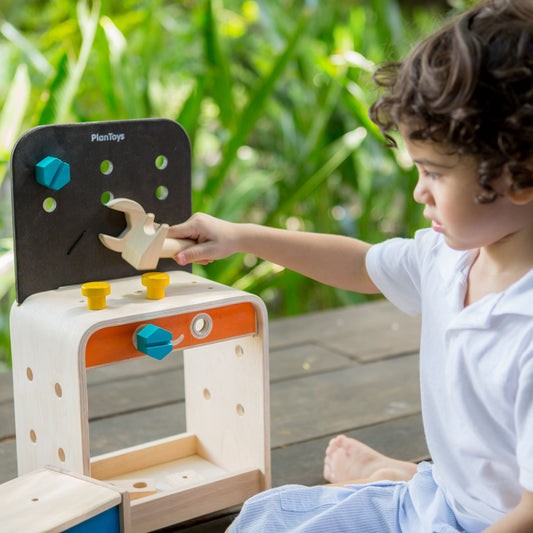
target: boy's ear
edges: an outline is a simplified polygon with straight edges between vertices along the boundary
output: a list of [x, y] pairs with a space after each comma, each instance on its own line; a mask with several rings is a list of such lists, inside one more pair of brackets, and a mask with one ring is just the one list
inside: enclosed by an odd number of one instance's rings
[[[512, 202], [517, 205], [525, 205], [529, 203], [533, 198], [533, 186], [522, 188], [513, 188], [513, 184], [507, 164], [504, 173], [504, 181], [507, 185], [507, 195]], [[530, 173], [530, 176], [533, 177], [533, 158], [526, 163], [526, 167]]]
[[533, 200], [533, 186], [525, 188], [518, 189], [514, 189], [509, 187], [507, 194], [510, 199], [514, 204], [519, 205], [525, 205]]

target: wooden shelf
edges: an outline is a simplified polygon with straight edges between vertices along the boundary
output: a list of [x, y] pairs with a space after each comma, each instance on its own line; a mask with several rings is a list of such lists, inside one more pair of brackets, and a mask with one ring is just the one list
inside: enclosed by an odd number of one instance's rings
[[[137, 532], [149, 531], [184, 521], [199, 515], [208, 513], [238, 504], [260, 491], [262, 487], [262, 476], [260, 470], [253, 468], [233, 472], [229, 472], [200, 456], [198, 452], [201, 447], [195, 435], [185, 433], [180, 435], [130, 448], [97, 457], [91, 460], [91, 474], [93, 478], [110, 483], [122, 481], [155, 487], [155, 492], [139, 498], [132, 494], [131, 511], [132, 531]], [[119, 487], [124, 488], [125, 484], [118, 483]]]

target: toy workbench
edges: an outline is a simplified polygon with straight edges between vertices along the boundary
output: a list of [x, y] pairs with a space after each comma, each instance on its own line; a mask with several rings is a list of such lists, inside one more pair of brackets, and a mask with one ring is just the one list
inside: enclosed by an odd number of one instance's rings
[[[169, 223], [183, 222], [191, 213], [190, 148], [186, 133], [176, 122], [160, 119], [43, 126], [31, 130], [20, 138], [12, 153], [13, 207], [17, 300], [11, 311], [11, 329], [18, 470], [21, 477], [48, 467], [86, 478], [127, 494], [128, 520], [120, 520], [119, 531], [151, 531], [237, 504], [270, 486], [270, 466], [268, 372], [268, 326], [265, 306], [259, 298], [194, 275], [171, 259], [180, 246], [191, 245], [165, 238]], [[136, 357], [170, 358], [178, 350], [183, 350], [187, 432], [91, 458], [86, 370], [103, 365], [116, 365]]]

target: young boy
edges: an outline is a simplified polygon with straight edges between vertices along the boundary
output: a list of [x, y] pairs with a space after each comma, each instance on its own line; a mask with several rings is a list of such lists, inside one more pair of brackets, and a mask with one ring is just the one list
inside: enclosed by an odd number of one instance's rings
[[371, 115], [392, 144], [388, 132], [397, 127], [420, 174], [413, 198], [422, 205], [432, 228], [418, 231], [413, 239], [393, 239], [374, 246], [348, 237], [285, 231], [248, 224], [233, 224], [199, 214], [171, 229], [172, 237], [197, 239], [198, 244], [177, 255], [178, 263], [205, 263], [238, 252], [248, 252], [337, 287], [367, 293], [380, 292], [408, 314], [422, 314], [420, 369], [423, 419], [432, 464], [413, 465], [385, 457], [356, 441], [339, 435], [328, 447], [324, 468], [325, 477], [338, 485], [321, 487], [286, 486], [267, 491], [248, 500], [229, 532], [401, 532], [533, 533], [533, 0], [484, 0], [417, 46], [402, 63], [381, 67], [375, 77], [386, 93], [371, 109]]

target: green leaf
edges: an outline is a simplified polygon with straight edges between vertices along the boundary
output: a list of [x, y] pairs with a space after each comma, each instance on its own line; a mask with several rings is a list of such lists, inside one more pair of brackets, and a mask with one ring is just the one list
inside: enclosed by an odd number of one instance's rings
[[135, 87], [135, 82], [130, 73], [126, 55], [127, 51], [127, 42], [126, 38], [110, 18], [103, 15], [100, 19], [100, 25], [103, 29], [105, 34], [109, 50], [109, 59], [112, 79], [115, 90], [114, 99], [118, 109], [122, 110], [123, 118], [138, 118], [143, 114], [140, 110], [142, 104], [138, 100], [138, 96], [136, 91], [131, 89]]
[[234, 283], [233, 287], [239, 290], [248, 291], [252, 290], [258, 283], [264, 281], [265, 278], [272, 278], [280, 274], [284, 269], [267, 261], [261, 261], [257, 266], [252, 269], [249, 273], [243, 276]]
[[205, 76], [199, 76], [196, 80], [195, 86], [192, 89], [184, 103], [177, 118], [177, 120], [187, 132], [193, 149], [195, 145], [196, 133], [199, 126], [199, 118], [203, 101], [205, 97], [205, 89], [206, 81]]
[[365, 129], [371, 133], [375, 138], [384, 143], [385, 140], [378, 127], [369, 117], [369, 106], [366, 100], [364, 91], [358, 84], [352, 81], [348, 81], [345, 88], [347, 93], [343, 95], [343, 100], [344, 102]]
[[339, 97], [342, 90], [342, 85], [333, 77], [330, 81], [325, 99], [313, 115], [313, 120], [306, 141], [305, 147], [302, 153], [302, 161], [307, 160], [310, 156], [318, 147], [320, 139], [324, 132], [338, 103]]
[[[15, 282], [14, 272], [12, 268], [11, 271], [4, 273], [0, 272], [0, 298], [2, 298], [10, 291], [13, 286]], [[0, 257], [0, 261], [4, 258]]]
[[82, 41], [78, 59], [66, 64], [67, 54], [63, 55], [56, 75], [51, 86], [50, 97], [51, 105], [45, 107], [41, 116], [40, 123], [62, 123], [68, 120], [72, 105], [78, 91], [88, 60], [93, 44], [99, 17], [100, 5], [99, 1], [94, 1], [92, 11], [89, 12], [85, 0], [77, 3], [78, 22], [82, 36]]
[[251, 171], [244, 176], [231, 190], [231, 195], [225, 195], [220, 197], [215, 200], [211, 207], [211, 213], [220, 218], [238, 221], [251, 209], [266, 192], [274, 186], [276, 179], [272, 172], [264, 173], [257, 171]]
[[[26, 64], [21, 63], [17, 69], [6, 98], [4, 105], [0, 114], [0, 155], [5, 158], [10, 152], [20, 132], [20, 130], [29, 101], [31, 85]], [[0, 174], [0, 188], [4, 178], [4, 174]]]
[[12, 287], [14, 283], [14, 266], [13, 243], [13, 239], [2, 239], [2, 248], [8, 248], [0, 254], [0, 301]]
[[12, 25], [6, 21], [2, 21], [0, 25], [0, 31], [4, 36], [23, 52], [35, 69], [45, 76], [50, 76], [53, 72], [53, 68], [44, 55], [21, 33]]
[[308, 21], [308, 14], [304, 13], [300, 18], [295, 30], [283, 51], [274, 63], [269, 73], [259, 84], [251, 96], [248, 103], [239, 117], [236, 129], [226, 145], [221, 165], [215, 175], [207, 181], [205, 191], [207, 202], [217, 194], [223, 183], [227, 173], [237, 154], [238, 150], [245, 142], [248, 135], [265, 109], [267, 102], [284, 70], [291, 58]]
[[217, 23], [217, 17], [221, 10], [221, 6], [217, 0], [206, 0], [206, 5], [204, 31], [206, 58], [211, 71], [213, 87], [213, 96], [220, 110], [220, 118], [223, 125], [230, 129], [234, 121], [235, 109], [232, 92], [232, 81], [230, 69], [230, 60], [229, 56], [223, 47], [221, 41]]
[[339, 139], [330, 145], [327, 150], [330, 156], [316, 172], [302, 182], [297, 184], [296, 188], [290, 191], [286, 198], [274, 212], [269, 216], [269, 223], [271, 223], [279, 213], [290, 212], [294, 205], [313, 194], [316, 190], [361, 144], [367, 135], [366, 129], [360, 127], [345, 134]]
[[40, 124], [48, 124], [56, 122], [57, 113], [57, 109], [63, 93], [63, 88], [67, 81], [69, 74], [69, 64], [67, 54], [63, 53], [60, 58], [55, 71], [55, 75], [52, 79], [47, 91], [43, 94], [48, 94], [48, 98], [45, 103], [40, 113], [37, 123]]
[[393, 57], [388, 59], [394, 59], [398, 58], [399, 52], [402, 48], [404, 43], [404, 35], [401, 10], [397, 0], [371, 0], [371, 4], [376, 14], [376, 29], [382, 45], [393, 52]]

